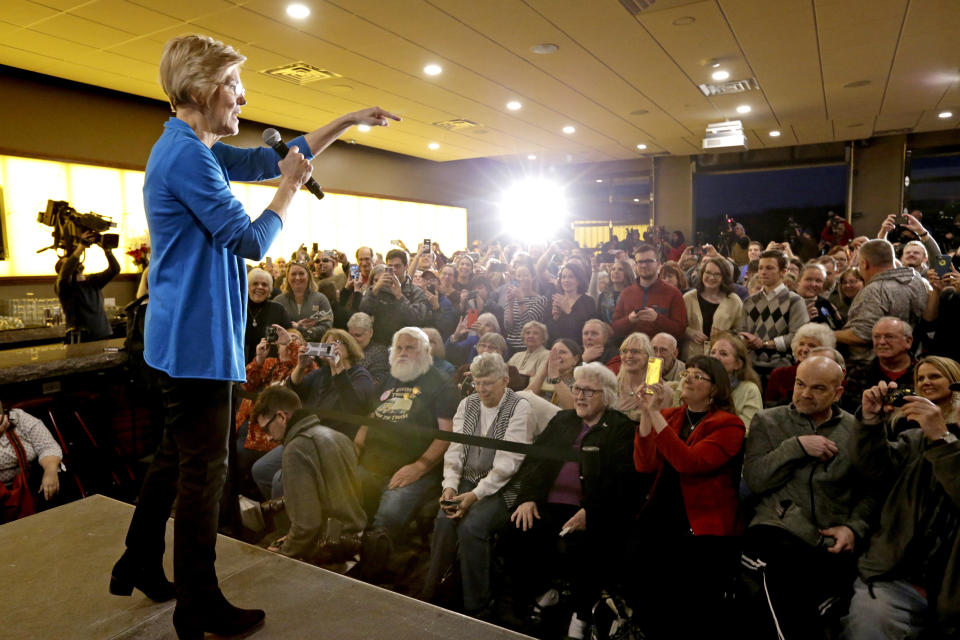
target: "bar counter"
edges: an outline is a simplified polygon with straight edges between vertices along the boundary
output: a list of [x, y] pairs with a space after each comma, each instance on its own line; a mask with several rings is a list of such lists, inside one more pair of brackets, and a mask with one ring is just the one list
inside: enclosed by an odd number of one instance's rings
[[123, 338], [112, 339], [72, 345], [54, 344], [0, 351], [0, 385], [36, 381], [87, 372], [100, 371], [121, 365], [127, 361], [127, 354], [121, 350], [124, 342]]

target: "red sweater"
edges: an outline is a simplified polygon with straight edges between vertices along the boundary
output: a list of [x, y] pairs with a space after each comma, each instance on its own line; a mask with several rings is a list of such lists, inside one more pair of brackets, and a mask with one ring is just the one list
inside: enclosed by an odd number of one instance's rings
[[[642, 332], [651, 337], [660, 332], [669, 333], [679, 340], [685, 333], [687, 322], [686, 308], [680, 290], [670, 284], [658, 279], [646, 290], [638, 284], [631, 285], [622, 291], [615, 307], [612, 324], [616, 335], [626, 336], [633, 332]], [[658, 312], [658, 318], [652, 322], [639, 321], [631, 322], [627, 316], [635, 309], [641, 309], [645, 307], [652, 307]]]
[[654, 429], [648, 436], [635, 435], [634, 462], [637, 472], [657, 474], [649, 495], [653, 496], [665, 463], [669, 463], [678, 473], [688, 520], [695, 535], [714, 535], [727, 536], [739, 534], [742, 528], [739, 516], [739, 484], [745, 428], [741, 420], [735, 415], [722, 411], [713, 411], [703, 418], [686, 442], [680, 439], [679, 432], [684, 423], [686, 404], [680, 407], [660, 410], [668, 425], [658, 435]]

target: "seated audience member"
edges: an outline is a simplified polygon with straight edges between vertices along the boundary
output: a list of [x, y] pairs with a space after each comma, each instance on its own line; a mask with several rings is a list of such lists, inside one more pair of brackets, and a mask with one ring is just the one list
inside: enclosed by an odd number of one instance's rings
[[[6, 412], [0, 404], [0, 525], [35, 513], [37, 506], [34, 499], [35, 494], [49, 501], [59, 492], [59, 471], [63, 455], [60, 447], [40, 420], [20, 409], [12, 409]], [[39, 488], [28, 486], [31, 473], [30, 464], [36, 460], [44, 470]]]
[[531, 378], [527, 389], [540, 396], [565, 409], [573, 408], [573, 399], [571, 390], [574, 370], [581, 362], [582, 351], [579, 344], [568, 339], [562, 338], [555, 342], [542, 366], [535, 376]]
[[676, 288], [683, 293], [689, 289], [690, 285], [686, 275], [677, 263], [673, 262], [666, 262], [661, 267], [659, 275], [660, 279]]
[[720, 361], [728, 375], [731, 389], [731, 399], [733, 403], [734, 412], [742, 421], [748, 434], [752, 419], [763, 407], [760, 378], [753, 369], [749, 359], [749, 353], [744, 343], [740, 338], [724, 331], [716, 336], [711, 345], [710, 356]]
[[467, 316], [463, 316], [453, 334], [446, 340], [445, 347], [447, 358], [456, 366], [469, 365], [476, 355], [476, 346], [480, 338], [487, 333], [500, 333], [500, 326], [495, 316], [489, 312], [478, 315], [476, 323], [472, 326], [467, 326]]
[[[277, 329], [276, 356], [271, 356], [272, 345], [265, 338], [258, 344], [255, 357], [247, 364], [246, 371], [247, 380], [241, 386], [249, 397], [242, 398], [235, 415], [235, 428], [238, 434], [236, 443], [237, 465], [241, 478], [240, 487], [244, 487], [247, 477], [256, 461], [279, 445], [268, 436], [250, 416], [255, 402], [251, 399], [268, 386], [281, 384], [298, 363], [299, 354], [305, 343], [300, 332], [294, 329], [287, 331], [278, 325], [274, 325]], [[265, 486], [264, 499], [271, 499], [270, 484], [269, 480]]]
[[[430, 563], [422, 596], [429, 602], [442, 578], [459, 555], [464, 609], [468, 615], [486, 615], [491, 602], [491, 563], [493, 535], [507, 524], [517, 496], [517, 489], [508, 484], [522, 463], [524, 455], [503, 450], [452, 443], [444, 455], [442, 492], [431, 544]], [[522, 443], [531, 442], [528, 425], [531, 415], [530, 403], [508, 388], [509, 377], [506, 364], [498, 353], [482, 353], [469, 365], [476, 391], [462, 400], [453, 419], [454, 432]]]
[[333, 325], [333, 314], [330, 302], [323, 294], [319, 293], [317, 283], [305, 263], [292, 261], [287, 264], [285, 277], [282, 287], [283, 293], [273, 300], [284, 308], [293, 328], [299, 330], [306, 341], [316, 340]]
[[632, 267], [627, 260], [616, 260], [607, 267], [609, 282], [606, 290], [598, 290], [597, 284], [601, 271], [595, 271], [590, 286], [590, 295], [597, 300], [597, 308], [600, 319], [608, 324], [612, 323], [615, 307], [623, 290], [635, 283], [635, 275]]
[[[504, 337], [497, 333], [489, 332], [481, 336], [476, 346], [477, 357], [484, 353], [496, 353], [506, 359], [507, 347]], [[471, 365], [463, 365], [455, 371], [453, 378], [459, 389], [463, 398], [475, 391], [471, 371]], [[529, 378], [520, 374], [515, 367], [508, 365], [508, 387], [515, 391], [525, 390], [529, 383]]]
[[492, 290], [494, 289], [488, 276], [484, 274], [476, 274], [472, 280], [470, 289], [462, 293], [459, 312], [464, 315], [470, 310], [476, 310], [480, 315], [491, 314], [496, 318], [498, 329], [504, 326], [504, 309], [497, 302]]
[[[287, 384], [299, 397], [302, 405], [314, 410], [330, 410], [357, 415], [366, 415], [376, 399], [377, 385], [367, 370], [361, 365], [363, 352], [351, 335], [339, 329], [331, 329], [322, 337], [322, 342], [335, 345], [337, 358], [317, 358], [300, 354], [297, 364], [287, 377]], [[281, 472], [282, 447], [276, 447], [261, 457], [253, 464], [251, 473], [264, 498], [277, 498], [284, 494]], [[345, 434], [352, 439], [358, 428], [349, 424], [342, 424], [332, 419], [323, 419], [324, 424]], [[282, 441], [271, 437], [274, 443]]]
[[290, 329], [290, 321], [284, 308], [276, 302], [268, 300], [273, 289], [273, 277], [265, 270], [258, 268], [254, 268], [247, 274], [248, 286], [248, 299], [246, 325], [244, 334], [245, 356], [246, 363], [250, 361], [256, 356], [256, 347], [265, 336], [266, 328], [275, 324]]
[[[737, 536], [740, 531], [738, 491], [745, 425], [733, 412], [729, 382], [722, 363], [709, 356], [694, 356], [687, 364], [682, 384], [680, 407], [660, 409], [669, 403], [669, 390], [663, 385], [655, 385], [655, 395], [641, 394], [641, 416], [634, 442], [634, 461], [637, 472], [653, 474], [652, 485], [634, 525], [632, 567], [644, 566], [643, 575], [629, 576], [637, 618], [645, 631], [657, 638], [712, 637], [718, 625], [724, 627], [723, 596], [736, 567]], [[695, 603], [697, 615], [690, 615], [689, 605]]]
[[695, 355], [704, 355], [707, 344], [713, 335], [725, 331], [735, 331], [739, 323], [742, 310], [742, 301], [733, 290], [732, 271], [728, 262], [723, 258], [712, 257], [704, 259], [699, 268], [700, 276], [696, 288], [686, 292], [683, 296], [686, 312], [687, 324], [682, 347], [684, 361]]
[[844, 320], [837, 309], [823, 295], [826, 271], [823, 265], [819, 263], [809, 263], [803, 269], [797, 285], [796, 292], [804, 301], [811, 322], [824, 323], [833, 330], [837, 330], [843, 326]]
[[829, 300], [845, 318], [856, 295], [864, 288], [865, 284], [862, 276], [856, 267], [852, 267], [841, 272], [837, 279], [837, 285], [832, 294], [830, 295]]
[[517, 353], [527, 348], [525, 334], [527, 325], [532, 322], [543, 323], [547, 308], [547, 297], [538, 294], [534, 288], [535, 283], [532, 266], [528, 260], [516, 260], [515, 277], [512, 283], [507, 285], [505, 293], [504, 318], [507, 342], [513, 352]]
[[810, 320], [802, 297], [788, 290], [782, 281], [786, 271], [786, 256], [779, 251], [771, 250], [762, 253], [759, 263], [759, 274], [763, 289], [744, 300], [739, 334], [751, 351], [754, 368], [762, 375], [768, 374], [775, 368], [791, 364], [787, 351], [795, 333], [801, 326]]
[[[360, 451], [360, 473], [365, 510], [370, 518], [371, 524], [365, 533], [361, 555], [363, 574], [370, 580], [380, 574], [389, 560], [393, 542], [430, 493], [439, 489], [441, 475], [439, 466], [448, 443], [437, 439], [425, 446], [425, 440], [382, 426], [372, 428], [360, 427], [354, 440]], [[425, 430], [452, 430], [452, 420], [459, 400], [452, 380], [433, 367], [428, 336], [418, 327], [405, 327], [395, 333], [390, 354], [391, 374], [381, 387], [380, 404], [371, 415], [380, 420]]]
[[680, 382], [685, 368], [684, 362], [678, 359], [679, 350], [677, 340], [672, 334], [662, 332], [655, 335], [651, 340], [651, 344], [653, 351], [653, 355], [663, 360], [661, 371], [661, 379], [666, 382]]
[[[763, 284], [760, 278], [759, 272], [755, 275], [751, 276], [746, 286], [748, 295], [747, 297], [751, 296], [762, 291], [763, 289]], [[744, 297], [743, 300], [747, 300]]]
[[855, 412], [859, 405], [863, 391], [882, 382], [896, 382], [902, 386], [908, 386], [913, 377], [915, 362], [911, 350], [913, 339], [912, 327], [898, 318], [892, 317], [881, 317], [872, 329], [873, 350], [875, 357], [867, 363], [860, 362], [850, 366], [847, 377], [846, 391], [840, 404], [848, 411]]
[[577, 263], [569, 263], [560, 270], [559, 279], [559, 285], [560, 291], [552, 296], [552, 309], [546, 321], [550, 335], [555, 339], [566, 338], [579, 343], [582, 338], [581, 332], [585, 322], [597, 315], [595, 303], [586, 293], [588, 282], [584, 271]]
[[812, 349], [819, 347], [827, 347], [834, 348], [836, 343], [833, 331], [824, 324], [811, 322], [801, 326], [795, 334], [791, 343], [791, 348], [796, 364], [777, 368], [772, 371], [764, 391], [764, 405], [768, 408], [789, 403], [792, 398], [797, 368], [809, 355]]
[[647, 368], [650, 357], [654, 355], [650, 339], [644, 333], [636, 332], [625, 338], [620, 347], [621, 366], [617, 377], [618, 383], [618, 399], [614, 408], [628, 416], [631, 420], [639, 421], [641, 404], [638, 398], [645, 383]]
[[382, 344], [389, 344], [396, 331], [402, 327], [423, 325], [429, 316], [429, 304], [423, 290], [413, 284], [407, 273], [407, 253], [399, 249], [391, 249], [386, 256], [386, 270], [364, 294], [359, 309], [374, 318], [374, 333], [373, 340]]
[[836, 332], [837, 342], [848, 346], [851, 368], [854, 364], [867, 363], [873, 356], [871, 345], [873, 327], [881, 317], [892, 316], [901, 319], [912, 327], [917, 325], [925, 310], [928, 296], [927, 286], [921, 277], [910, 267], [895, 267], [893, 246], [887, 240], [875, 239], [867, 242], [860, 247], [858, 269], [867, 284], [851, 304], [845, 327]]
[[[317, 269], [316, 278], [317, 276], [318, 286], [324, 282], [329, 281], [334, 287], [337, 292], [345, 286], [347, 279], [347, 275], [340, 266], [341, 253], [334, 250], [326, 250], [318, 253], [315, 258], [314, 262]], [[343, 260], [346, 261], [346, 256], [343, 256]]]
[[439, 278], [436, 272], [431, 270], [423, 270], [419, 277], [421, 285], [429, 306], [429, 312], [425, 322], [427, 326], [435, 327], [444, 336], [449, 336], [455, 330], [459, 316], [453, 303], [439, 289]]
[[346, 558], [324, 556], [322, 542], [329, 518], [340, 522], [343, 532], [341, 538], [354, 539], [344, 553], [351, 556], [358, 546], [357, 539], [367, 522], [360, 498], [360, 485], [357, 475], [357, 459], [352, 440], [342, 432], [323, 425], [322, 421], [308, 409], [303, 408], [299, 397], [292, 390], [274, 385], [261, 393], [250, 417], [274, 441], [283, 445], [282, 470], [285, 508], [290, 520], [290, 528], [281, 545], [272, 549], [284, 555], [315, 562], [341, 561]]
[[445, 359], [445, 345], [441, 335], [437, 329], [432, 327], [424, 327], [423, 330], [427, 335], [430, 342], [431, 352], [433, 359], [433, 366], [439, 370], [452, 378], [455, 374], [457, 369], [450, 362]]
[[675, 287], [659, 279], [660, 264], [656, 249], [650, 245], [644, 244], [639, 246], [636, 253], [637, 271], [637, 280], [635, 284], [625, 289], [618, 300], [614, 313], [613, 326], [616, 335], [625, 336], [636, 331], [644, 332], [651, 337], [660, 332], [666, 332], [678, 338], [683, 335], [687, 322], [682, 293]]
[[520, 374], [533, 378], [545, 362], [549, 352], [545, 346], [548, 338], [548, 331], [546, 325], [537, 321], [529, 321], [523, 327], [521, 336], [523, 341], [523, 350], [516, 351], [509, 359], [508, 364], [517, 368]]
[[601, 320], [594, 318], [587, 321], [584, 325], [581, 333], [582, 337], [583, 353], [582, 359], [584, 363], [596, 361], [611, 369], [616, 374], [619, 370], [620, 364], [619, 349], [617, 344], [618, 340], [614, 338], [612, 327]]
[[[639, 504], [639, 478], [634, 471], [631, 457], [634, 423], [612, 407], [617, 395], [615, 375], [597, 362], [576, 367], [573, 387], [576, 400], [573, 409], [558, 412], [535, 441], [537, 445], [581, 451], [591, 448], [581, 456], [595, 456], [577, 463], [536, 457], [526, 458], [515, 478], [519, 489], [506, 543], [507, 561], [516, 591], [516, 602], [523, 607], [532, 607], [537, 597], [549, 588], [552, 579], [560, 572], [574, 575], [574, 616], [568, 634], [572, 637], [581, 637], [592, 606], [616, 569], [616, 563], [610, 561], [608, 551], [624, 548], [626, 532]], [[564, 562], [558, 562], [558, 544], [561, 534], [568, 552]]]
[[823, 617], [831, 613], [831, 606], [848, 595], [855, 571], [855, 551], [867, 538], [877, 502], [863, 476], [853, 467], [852, 436], [857, 420], [836, 404], [842, 394], [843, 371], [837, 363], [822, 356], [808, 357], [798, 368], [792, 404], [761, 411], [754, 418], [746, 444], [743, 477], [755, 500], [755, 514], [744, 536], [743, 568], [745, 580], [759, 586], [751, 603], [755, 610], [745, 618], [744, 638], [777, 637], [775, 625], [786, 638], [824, 638]]
[[368, 371], [378, 386], [384, 381], [389, 374], [389, 356], [388, 349], [385, 345], [372, 341], [373, 335], [373, 320], [368, 314], [361, 312], [353, 314], [347, 324], [348, 331], [355, 340], [363, 352], [363, 357], [358, 364]]
[[960, 364], [950, 359], [934, 356], [919, 360], [913, 383], [917, 393], [901, 407], [903, 426], [894, 425], [895, 439], [891, 440], [884, 426], [885, 396], [896, 386], [881, 382], [863, 393], [861, 419], [855, 431], [855, 462], [868, 478], [890, 488], [880, 514], [880, 523], [860, 561], [849, 613], [843, 621], [843, 637], [849, 640], [873, 640], [877, 638], [954, 638], [960, 636], [960, 600], [956, 586], [960, 577], [960, 449], [957, 419], [958, 393], [951, 390], [951, 385], [960, 382]]

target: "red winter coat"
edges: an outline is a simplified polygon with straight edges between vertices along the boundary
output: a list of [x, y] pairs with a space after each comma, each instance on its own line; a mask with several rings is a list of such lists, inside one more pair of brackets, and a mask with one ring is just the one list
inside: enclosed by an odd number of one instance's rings
[[668, 425], [659, 434], [654, 430], [647, 436], [636, 435], [634, 445], [634, 464], [638, 472], [656, 474], [649, 496], [654, 496], [665, 463], [669, 464], [678, 472], [688, 520], [695, 535], [731, 536], [739, 534], [742, 528], [739, 516], [739, 484], [745, 428], [739, 417], [724, 411], [714, 411], [705, 416], [686, 441], [680, 440], [679, 433], [685, 419], [686, 404], [680, 407], [660, 410]]

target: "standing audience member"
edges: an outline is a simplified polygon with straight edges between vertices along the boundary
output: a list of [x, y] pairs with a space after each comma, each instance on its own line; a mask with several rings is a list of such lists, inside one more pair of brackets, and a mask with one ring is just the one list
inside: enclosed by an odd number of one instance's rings
[[546, 297], [538, 294], [534, 288], [535, 283], [533, 272], [533, 268], [528, 261], [518, 261], [516, 266], [514, 282], [507, 285], [505, 298], [504, 315], [507, 342], [514, 354], [526, 348], [526, 341], [523, 335], [529, 322], [544, 323], [547, 303]]
[[960, 593], [957, 589], [960, 572], [960, 434], [957, 424], [958, 393], [951, 390], [951, 385], [960, 382], [960, 364], [948, 358], [934, 356], [922, 359], [917, 366], [914, 385], [920, 394], [906, 398], [902, 419], [913, 421], [891, 441], [884, 426], [885, 395], [897, 385], [881, 382], [863, 393], [861, 419], [855, 431], [855, 462], [869, 479], [886, 486], [893, 481], [880, 514], [880, 522], [859, 562], [859, 571], [848, 616], [843, 620], [843, 637], [849, 640], [873, 640], [879, 638], [955, 638], [960, 636]]
[[[503, 450], [452, 443], [444, 455], [442, 491], [431, 544], [430, 563], [422, 596], [429, 601], [445, 573], [459, 555], [464, 607], [468, 615], [483, 616], [489, 611], [491, 600], [491, 572], [494, 535], [507, 524], [517, 497], [517, 489], [509, 483], [523, 461], [524, 455]], [[475, 392], [461, 401], [453, 420], [453, 432], [523, 443], [531, 442], [528, 422], [531, 417], [530, 403], [508, 388], [509, 377], [506, 364], [498, 353], [484, 353], [474, 359], [470, 366]]]
[[832, 294], [830, 295], [829, 300], [840, 313], [846, 318], [850, 307], [857, 294], [864, 288], [865, 284], [863, 278], [858, 269], [854, 266], [847, 269], [840, 273], [837, 279], [837, 285]]
[[[441, 475], [439, 465], [448, 445], [445, 441], [433, 440], [425, 446], [426, 439], [412, 437], [405, 433], [381, 426], [371, 429], [360, 427], [354, 440], [360, 451], [360, 474], [365, 508], [371, 523], [364, 536], [361, 560], [363, 576], [374, 580], [387, 565], [395, 540], [430, 492], [439, 490]], [[391, 377], [382, 385], [381, 402], [371, 415], [377, 419], [424, 430], [428, 433], [436, 429], [450, 431], [459, 398], [451, 380], [433, 367], [428, 336], [418, 327], [404, 327], [394, 334], [390, 355]]]
[[299, 330], [307, 341], [315, 341], [328, 329], [333, 326], [333, 315], [330, 303], [326, 296], [318, 291], [318, 286], [306, 263], [292, 261], [287, 264], [286, 274], [282, 287], [283, 293], [273, 300], [284, 308], [293, 328]]
[[286, 329], [290, 328], [291, 324], [284, 308], [276, 302], [268, 299], [273, 288], [273, 277], [265, 270], [258, 268], [254, 268], [247, 274], [248, 290], [247, 321], [244, 335], [245, 353], [245, 361], [250, 362], [255, 356], [257, 346], [265, 336], [266, 328], [273, 325], [278, 325]]
[[[632, 574], [628, 578], [642, 625], [654, 637], [709, 637], [729, 624], [722, 597], [736, 566], [737, 537], [742, 527], [739, 516], [738, 490], [744, 434], [744, 423], [734, 414], [726, 372], [720, 362], [709, 356], [696, 356], [688, 362], [681, 387], [681, 407], [660, 409], [669, 403], [669, 391], [662, 385], [654, 385], [655, 395], [640, 393], [641, 415], [634, 442], [634, 461], [637, 472], [654, 475], [634, 526], [633, 554], [626, 567], [644, 566], [643, 575]], [[690, 615], [690, 603], [695, 603], [697, 615]]]
[[454, 304], [439, 289], [439, 276], [432, 270], [424, 270], [419, 276], [423, 291], [429, 307], [429, 311], [425, 321], [425, 326], [435, 327], [443, 336], [451, 335], [457, 326], [458, 314]]
[[650, 245], [644, 244], [639, 246], [636, 253], [637, 271], [637, 282], [623, 291], [616, 305], [613, 322], [614, 332], [619, 336], [625, 336], [635, 331], [641, 331], [651, 337], [660, 332], [666, 332], [677, 338], [681, 337], [686, 329], [687, 319], [682, 294], [678, 289], [659, 279], [660, 263], [656, 249]]
[[781, 251], [769, 250], [762, 253], [759, 262], [759, 276], [763, 287], [761, 291], [748, 297], [744, 302], [739, 334], [751, 351], [754, 366], [762, 375], [769, 374], [774, 368], [791, 364], [787, 351], [796, 331], [810, 319], [802, 298], [794, 292], [789, 291], [783, 282], [787, 259]]
[[776, 637], [776, 626], [786, 638], [811, 639], [824, 637], [824, 617], [838, 600], [847, 597], [855, 572], [855, 551], [867, 538], [876, 506], [865, 479], [854, 469], [851, 436], [856, 426], [856, 419], [836, 404], [843, 392], [843, 371], [837, 362], [819, 356], [807, 358], [798, 368], [792, 405], [763, 410], [754, 417], [747, 443], [742, 476], [755, 499], [755, 514], [744, 536], [743, 564], [748, 581], [761, 585], [752, 603], [754, 610], [745, 621], [744, 637]]
[[579, 343], [582, 338], [581, 332], [585, 322], [597, 315], [595, 303], [586, 293], [588, 282], [584, 271], [577, 263], [569, 263], [561, 269], [559, 276], [560, 292], [552, 295], [552, 310], [547, 319], [548, 330], [553, 339], [566, 338]]
[[672, 334], [663, 332], [655, 335], [651, 340], [653, 355], [663, 360], [661, 371], [661, 379], [666, 382], [680, 382], [685, 369], [685, 363], [678, 359], [679, 352], [677, 340]]
[[684, 362], [694, 355], [704, 355], [712, 336], [717, 333], [736, 330], [739, 323], [742, 310], [742, 301], [733, 291], [732, 270], [728, 261], [723, 258], [711, 257], [703, 260], [699, 268], [700, 276], [696, 288], [685, 293], [683, 297], [686, 310], [687, 324], [682, 349]]
[[901, 319], [912, 327], [918, 324], [926, 307], [928, 294], [927, 287], [922, 278], [911, 267], [895, 267], [893, 246], [887, 240], [875, 239], [867, 242], [860, 247], [858, 268], [866, 284], [851, 305], [845, 327], [835, 333], [837, 342], [848, 346], [851, 364], [867, 363], [874, 356], [871, 349], [872, 331], [878, 320], [886, 315]]
[[407, 273], [407, 253], [400, 249], [391, 249], [386, 256], [386, 270], [364, 294], [359, 309], [374, 318], [374, 333], [373, 340], [382, 344], [389, 344], [397, 330], [406, 326], [422, 326], [430, 315], [430, 306], [423, 290], [413, 284]]
[[[597, 307], [600, 319], [609, 324], [612, 323], [617, 302], [623, 290], [635, 284], [635, 275], [633, 269], [627, 260], [617, 260], [608, 266], [609, 280], [609, 285], [605, 291], [595, 291], [591, 294], [597, 301]], [[600, 271], [596, 271], [590, 285], [594, 287]]]
[[833, 330], [843, 327], [844, 319], [836, 308], [823, 295], [826, 272], [824, 265], [819, 263], [811, 263], [804, 266], [796, 287], [796, 292], [804, 301], [811, 322], [824, 323]]

